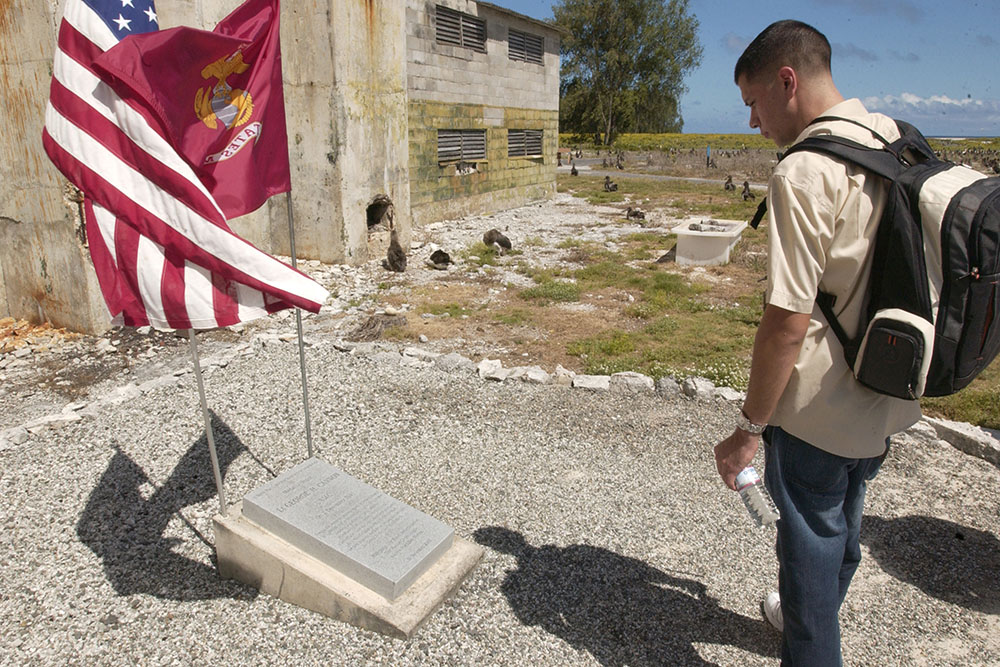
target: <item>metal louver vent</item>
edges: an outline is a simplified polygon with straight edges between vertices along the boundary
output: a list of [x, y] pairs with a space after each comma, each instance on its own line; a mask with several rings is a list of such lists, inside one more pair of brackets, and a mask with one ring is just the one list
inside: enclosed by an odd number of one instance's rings
[[508, 130], [508, 157], [531, 156], [538, 156], [543, 154], [542, 144], [543, 130]]
[[486, 156], [486, 135], [485, 130], [438, 130], [438, 162], [484, 160]]
[[540, 36], [511, 29], [508, 29], [508, 37], [509, 57], [511, 60], [528, 62], [538, 64], [544, 64], [544, 40]]
[[484, 53], [486, 52], [486, 26], [485, 21], [474, 16], [460, 12], [442, 5], [436, 5], [436, 42], [466, 47]]

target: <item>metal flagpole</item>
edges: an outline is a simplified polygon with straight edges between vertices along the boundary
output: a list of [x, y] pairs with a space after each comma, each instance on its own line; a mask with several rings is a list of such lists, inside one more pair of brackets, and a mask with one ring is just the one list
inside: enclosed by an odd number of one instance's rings
[[[309, 408], [303, 334], [301, 310], [297, 306], [295, 309], [300, 367], [302, 382], [303, 400], [308, 457], [313, 457], [313, 449], [311, 433], [311, 422]], [[292, 268], [297, 268], [293, 210], [290, 190], [286, 194], [286, 196]]]
[[214, 434], [209, 415], [195, 337], [193, 328], [188, 330], [190, 346], [205, 425], [206, 434], [214, 476], [220, 503], [220, 513], [225, 516], [227, 506], [214, 438]]

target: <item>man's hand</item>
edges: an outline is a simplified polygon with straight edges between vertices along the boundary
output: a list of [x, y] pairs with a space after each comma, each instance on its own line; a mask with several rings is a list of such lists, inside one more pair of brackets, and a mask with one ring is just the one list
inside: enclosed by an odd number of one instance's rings
[[737, 428], [733, 434], [715, 446], [714, 451], [717, 469], [727, 487], [736, 491], [735, 478], [753, 459], [759, 446], [760, 437]]

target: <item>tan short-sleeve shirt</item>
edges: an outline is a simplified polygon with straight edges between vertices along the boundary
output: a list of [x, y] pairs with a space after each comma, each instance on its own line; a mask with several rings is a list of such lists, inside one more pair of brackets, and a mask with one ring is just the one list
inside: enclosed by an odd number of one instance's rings
[[[833, 158], [807, 151], [790, 155], [777, 165], [768, 183], [769, 263], [766, 302], [790, 311], [811, 314], [810, 324], [789, 382], [780, 399], [771, 423], [823, 450], [845, 457], [860, 458], [882, 455], [887, 437], [905, 429], [920, 419], [919, 403], [880, 395], [857, 382], [844, 360], [842, 347], [814, 300], [819, 289], [836, 297], [834, 310], [849, 336], [856, 333], [872, 259], [876, 228], [887, 197], [883, 180]], [[881, 114], [870, 114], [856, 98], [839, 103], [820, 115], [856, 119], [891, 142], [900, 136], [893, 120]], [[808, 126], [795, 142], [810, 136], [836, 134], [876, 148], [882, 145], [869, 131], [850, 123], [827, 121]]]

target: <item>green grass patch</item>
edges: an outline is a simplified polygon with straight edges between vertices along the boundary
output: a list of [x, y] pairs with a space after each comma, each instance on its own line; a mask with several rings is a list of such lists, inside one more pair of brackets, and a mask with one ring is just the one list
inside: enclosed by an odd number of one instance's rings
[[[702, 297], [710, 286], [690, 284], [682, 275], [670, 272], [652, 262], [632, 266], [625, 260], [640, 251], [648, 255], [651, 247], [662, 246], [666, 236], [654, 233], [639, 233], [623, 239], [626, 247], [619, 254], [596, 248], [588, 257], [586, 266], [572, 272], [579, 290], [590, 292], [608, 289], [625, 290], [637, 300], [625, 310], [626, 315], [639, 321], [592, 336], [584, 336], [567, 345], [567, 353], [580, 358], [586, 373], [607, 374], [623, 371], [638, 371], [654, 377], [701, 375], [720, 384], [742, 389], [746, 386], [752, 342], [760, 316], [760, 294], [748, 294], [732, 306], [724, 307], [710, 304]], [[551, 275], [541, 271], [534, 277], [540, 284], [532, 290], [541, 290], [558, 283]]]
[[460, 253], [461, 257], [471, 264], [480, 267], [491, 265], [496, 265], [499, 254], [495, 247], [490, 247], [480, 241], [471, 245]]
[[532, 321], [530, 312], [523, 309], [511, 309], [493, 314], [493, 319], [500, 323], [512, 326], [526, 325]]
[[[696, 149], [704, 153], [706, 146], [711, 146], [713, 150], [728, 150], [744, 148], [759, 148], [774, 149], [774, 143], [758, 134], [724, 134], [646, 133], [626, 133], [618, 136], [613, 145], [614, 150], [687, 150]], [[559, 133], [559, 146], [578, 146], [582, 148], [608, 148], [593, 143], [594, 135], [583, 135], [571, 133]]]
[[562, 280], [546, 279], [533, 287], [520, 291], [520, 298], [544, 304], [555, 302], [574, 302], [579, 300], [581, 290], [578, 284]]
[[441, 316], [446, 314], [451, 317], [459, 317], [472, 313], [468, 309], [457, 303], [451, 303], [447, 304], [443, 304], [421, 305], [417, 310], [421, 313], [429, 313], [437, 316]]
[[951, 420], [970, 423], [993, 429], [1000, 429], [1000, 361], [994, 360], [973, 382], [956, 394], [944, 397], [924, 398], [920, 400], [922, 410], [926, 414]]
[[648, 178], [624, 178], [618, 180], [619, 191], [612, 193], [603, 192], [603, 177], [582, 174], [575, 177], [560, 173], [557, 177], [557, 190], [583, 198], [593, 204], [611, 204], [624, 202], [626, 195], [632, 202], [639, 201], [642, 209], [670, 207], [680, 214], [734, 220], [750, 220], [756, 211], [759, 200], [744, 201], [739, 192], [724, 191], [720, 184], [693, 182], [679, 179], [659, 180]]

